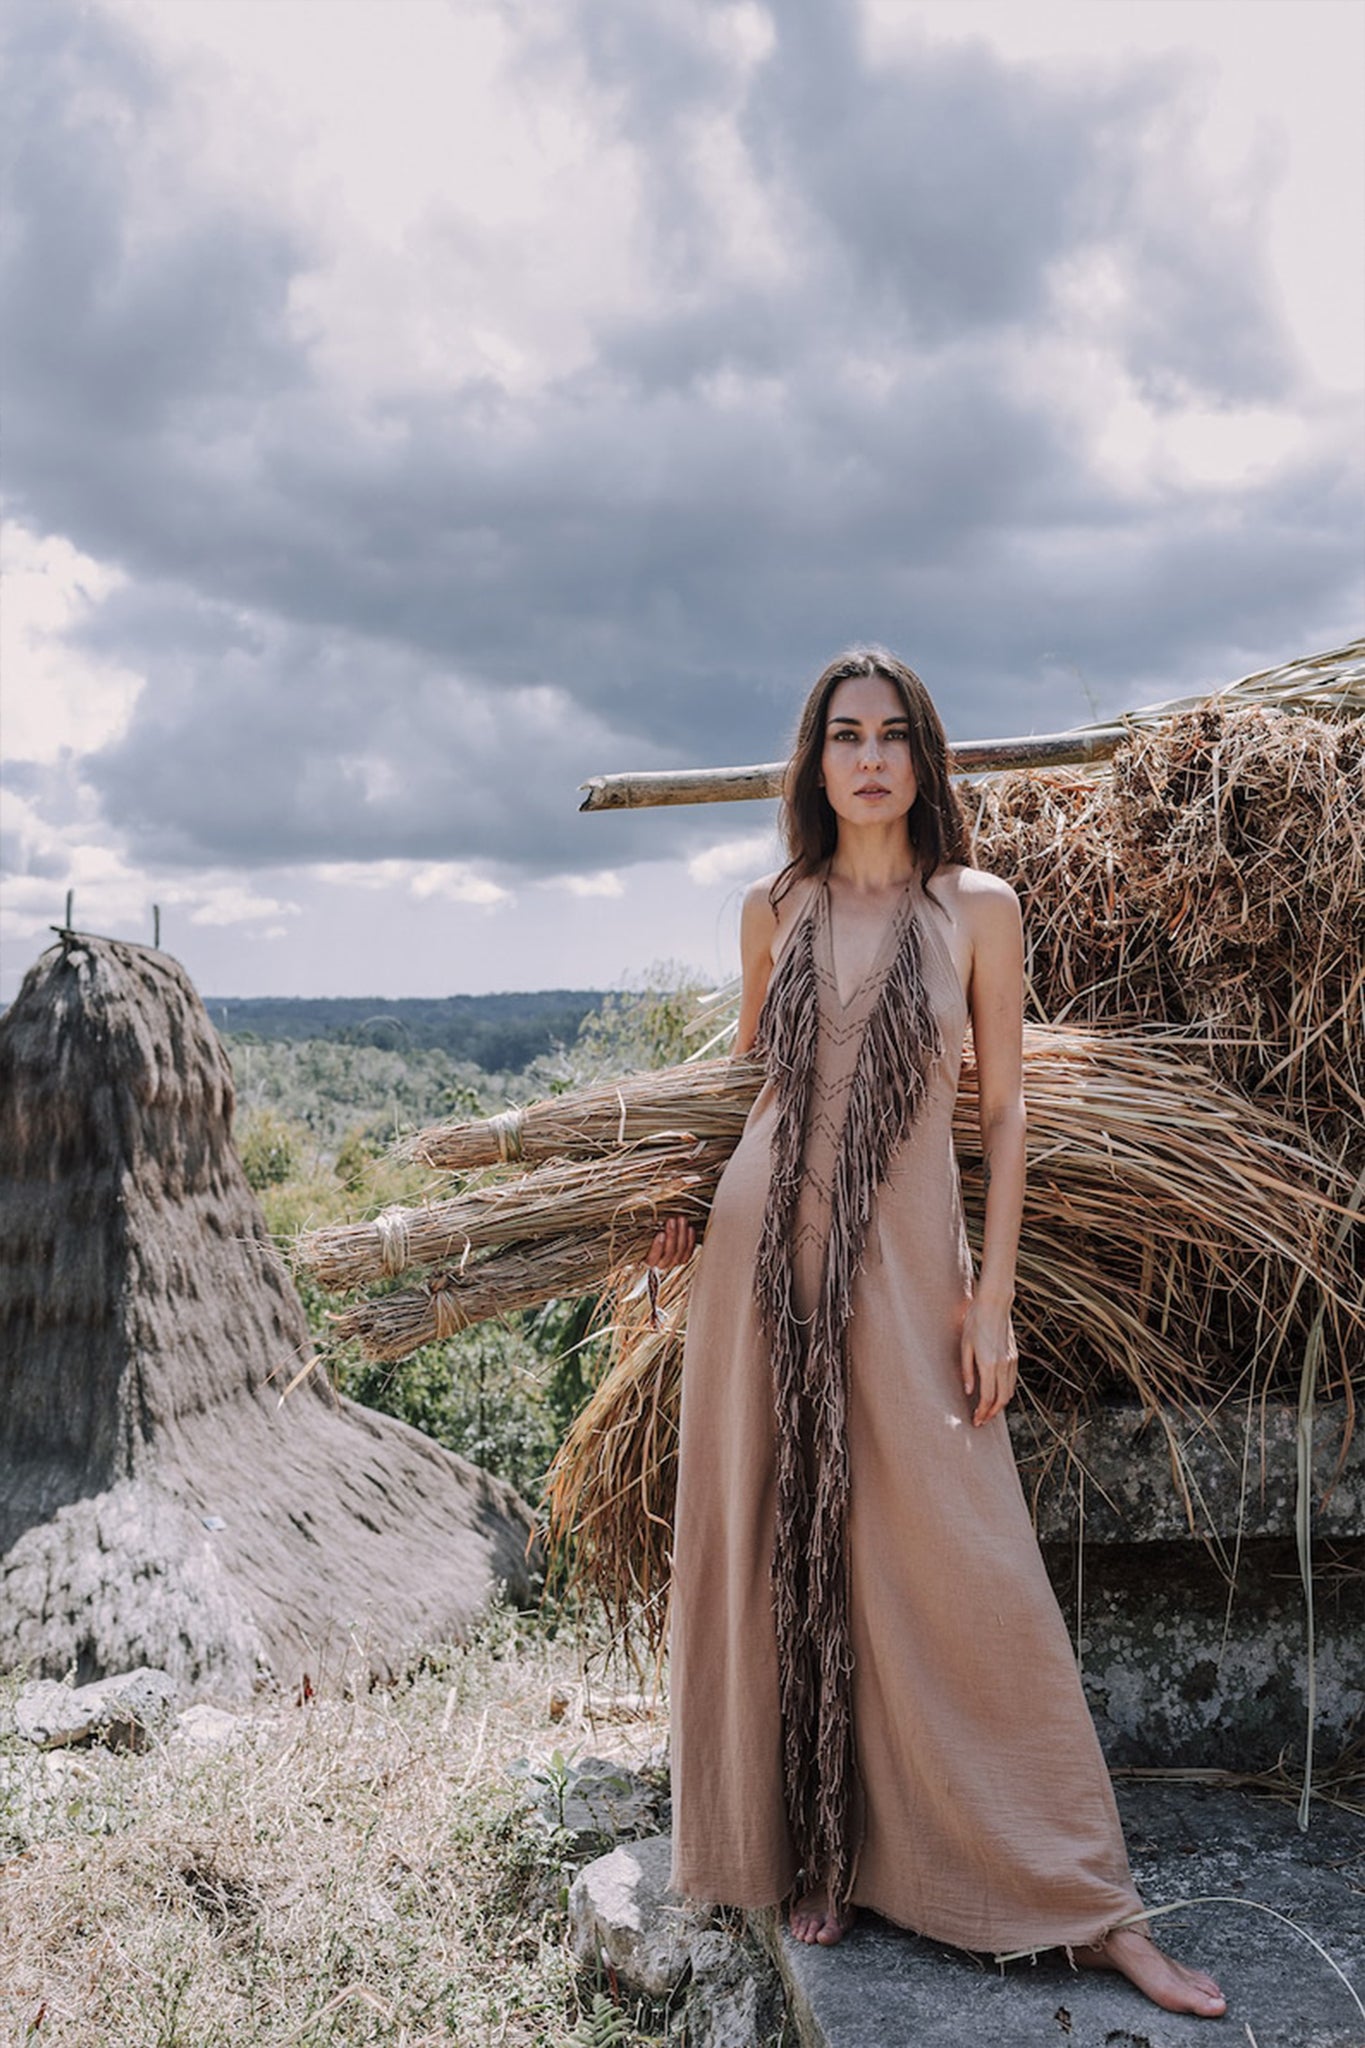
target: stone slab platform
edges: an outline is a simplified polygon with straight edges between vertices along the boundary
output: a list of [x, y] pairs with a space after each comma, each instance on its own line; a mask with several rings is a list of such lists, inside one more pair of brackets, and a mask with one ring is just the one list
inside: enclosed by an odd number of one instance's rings
[[[1211, 1970], [1228, 1996], [1227, 2016], [1217, 2022], [1162, 2013], [1123, 1980], [1105, 1973], [1072, 1970], [1059, 1950], [999, 1970], [992, 1962], [913, 1936], [866, 1915], [840, 1946], [826, 1951], [797, 1944], [767, 1915], [766, 1933], [783, 1978], [802, 2048], [1195, 2048], [1365, 2048], [1365, 2020], [1342, 1983], [1300, 1933], [1246, 1903], [1191, 1906], [1154, 1923], [1161, 1944], [1180, 1959]], [[1262, 1903], [1289, 1917], [1324, 1947], [1365, 2000], [1365, 1819], [1319, 1803], [1308, 1834], [1299, 1833], [1292, 1804], [1258, 1794], [1165, 1784], [1119, 1784], [1116, 1788], [1138, 1887], [1149, 1907], [1209, 1894]]]

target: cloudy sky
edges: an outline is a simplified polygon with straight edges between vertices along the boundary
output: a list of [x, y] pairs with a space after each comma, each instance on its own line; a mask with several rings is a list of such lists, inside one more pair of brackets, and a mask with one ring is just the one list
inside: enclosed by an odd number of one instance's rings
[[1242, 674], [1350, 637], [1362, 616], [1365, 149], [1358, 116], [1365, 10], [1346, 0], [495, 0], [11, 0], [5, 14], [3, 984], [9, 998], [73, 887], [78, 925], [143, 938], [160, 902], [164, 938], [206, 993], [412, 994], [620, 983], [671, 957], [718, 978], [734, 968], [737, 890], [768, 863], [768, 805], [580, 816], [576, 784], [611, 769], [771, 759], [782, 752], [803, 686], [849, 639], [883, 640], [923, 672], [956, 738], [1056, 729]]

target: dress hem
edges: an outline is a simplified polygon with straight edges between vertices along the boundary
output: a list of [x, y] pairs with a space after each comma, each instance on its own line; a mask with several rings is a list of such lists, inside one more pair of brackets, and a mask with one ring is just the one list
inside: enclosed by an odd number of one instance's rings
[[[986, 1955], [998, 1961], [1060, 1949], [1067, 1950], [1102, 1946], [1110, 1934], [1123, 1925], [1147, 1920], [1147, 1910], [1136, 1893], [1127, 1911], [1111, 1914], [1097, 1924], [1092, 1921], [1077, 1931], [976, 1940], [943, 1931], [940, 1925], [915, 1924], [856, 1894], [849, 1903], [855, 1910], [872, 1913], [901, 1931], [978, 1956]], [[774, 1897], [766, 1887], [762, 1896], [716, 1898], [697, 1888], [669, 1885], [675, 1896], [707, 1905], [720, 1905], [746, 1912], [780, 1911], [792, 1901], [791, 1887]]]

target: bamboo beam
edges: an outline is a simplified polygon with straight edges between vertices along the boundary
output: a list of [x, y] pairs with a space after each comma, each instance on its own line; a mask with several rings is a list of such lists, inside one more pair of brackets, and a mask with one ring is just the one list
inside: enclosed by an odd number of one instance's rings
[[[1012, 739], [962, 742], [950, 748], [954, 773], [969, 774], [1108, 761], [1132, 726], [1148, 726], [1205, 703], [1296, 710], [1325, 717], [1352, 718], [1365, 714], [1365, 637], [1243, 678], [1211, 692], [1146, 706], [1125, 715], [1123, 724], [1098, 725], [1058, 734]], [[580, 811], [770, 798], [780, 796], [784, 762], [732, 768], [631, 772], [592, 778], [580, 786], [585, 792]]]
[[[585, 811], [775, 798], [781, 794], [784, 761], [740, 767], [631, 772], [595, 777], [579, 786], [585, 793], [579, 809]], [[963, 774], [1095, 762], [1110, 759], [1129, 730], [1125, 725], [1115, 725], [1074, 732], [1007, 739], [959, 742], [951, 747], [953, 772]]]

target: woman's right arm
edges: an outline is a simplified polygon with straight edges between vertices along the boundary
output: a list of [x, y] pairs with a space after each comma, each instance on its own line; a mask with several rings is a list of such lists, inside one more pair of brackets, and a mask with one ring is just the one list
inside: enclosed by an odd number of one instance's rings
[[[769, 899], [771, 876], [753, 885], [746, 893], [741, 918], [742, 995], [734, 1051], [737, 1057], [750, 1051], [755, 1041], [759, 1017], [773, 967], [772, 944], [779, 922]], [[663, 1271], [684, 1263], [695, 1248], [696, 1238], [694, 1227], [682, 1217], [671, 1216], [657, 1234], [649, 1252], [649, 1264]]]
[[748, 1054], [755, 1042], [759, 1018], [773, 968], [773, 941], [778, 928], [778, 919], [769, 895], [773, 877], [767, 877], [751, 886], [746, 894], [742, 910], [740, 935], [742, 974], [742, 994], [734, 1050], [737, 1056]]

